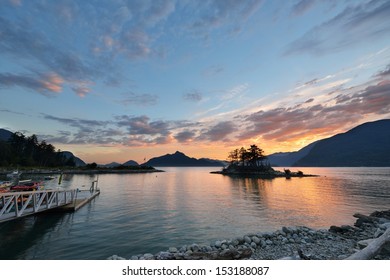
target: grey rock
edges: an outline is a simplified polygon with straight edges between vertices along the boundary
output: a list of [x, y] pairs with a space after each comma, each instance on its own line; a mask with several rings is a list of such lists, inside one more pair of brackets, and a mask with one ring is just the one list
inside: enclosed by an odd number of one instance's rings
[[390, 229], [390, 222], [388, 222], [386, 223], [380, 224], [379, 227], [380, 228], [384, 230], [388, 229], [389, 227]]
[[170, 247], [169, 250], [170, 253], [177, 253], [178, 251], [176, 247]]
[[158, 255], [158, 259], [163, 260], [168, 260], [172, 258], [173, 256], [173, 254], [163, 251], [165, 252], [160, 252]]
[[220, 248], [222, 244], [222, 242], [218, 240], [218, 241], [215, 242], [215, 246], [216, 248]]
[[282, 231], [286, 233], [287, 235], [287, 233], [291, 233], [290, 229], [287, 227], [282, 227]]
[[273, 241], [272, 241], [268, 239], [264, 242], [266, 242], [266, 245], [273, 245]]
[[246, 244], [247, 242], [249, 245], [252, 241], [250, 237], [248, 236], [244, 236], [244, 240]]
[[252, 240], [256, 245], [260, 244], [260, 240], [257, 236], [253, 236], [252, 239]]
[[255, 242], [251, 242], [250, 246], [255, 249], [256, 249], [257, 246]]
[[186, 245], [182, 246], [179, 250], [179, 252], [186, 252], [188, 249]]
[[124, 260], [126, 259], [117, 255], [112, 255], [112, 256], [107, 259], [110, 260]]
[[205, 246], [205, 251], [207, 252], [211, 252], [213, 250], [211, 246]]
[[237, 246], [241, 243], [237, 240], [239, 239], [233, 239], [231, 243], [231, 245], [236, 246]]
[[199, 245], [195, 244], [194, 244], [192, 245], [191, 245], [190, 249], [194, 252], [199, 252], [200, 250], [200, 249]]
[[143, 259], [146, 260], [153, 260], [154, 259], [154, 255], [150, 254], [151, 253], [147, 253], [143, 255]]

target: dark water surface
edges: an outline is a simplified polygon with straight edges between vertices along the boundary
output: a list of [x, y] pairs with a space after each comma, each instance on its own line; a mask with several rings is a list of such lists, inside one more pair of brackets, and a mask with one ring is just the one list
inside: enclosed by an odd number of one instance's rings
[[[162, 168], [167, 172], [161, 173], [118, 175], [100, 175], [99, 184], [102, 193], [95, 200], [75, 213], [63, 214], [44, 214], [15, 221], [0, 223], [0, 259], [74, 259], [105, 259], [114, 254], [126, 257], [141, 253], [155, 253], [173, 246], [179, 247], [186, 244], [207, 244], [218, 239], [232, 238], [253, 232], [273, 231], [284, 226], [304, 225], [315, 228], [327, 228], [331, 225], [353, 224], [355, 220], [352, 215], [357, 212], [368, 214], [376, 210], [390, 210], [390, 168], [300, 168], [304, 173], [319, 174], [321, 177], [264, 180], [253, 178], [235, 178], [208, 173], [216, 168]], [[64, 178], [61, 186], [65, 188], [83, 188], [88, 189], [95, 176], [79, 175], [72, 175]], [[47, 183], [47, 187], [57, 187], [57, 180]]]

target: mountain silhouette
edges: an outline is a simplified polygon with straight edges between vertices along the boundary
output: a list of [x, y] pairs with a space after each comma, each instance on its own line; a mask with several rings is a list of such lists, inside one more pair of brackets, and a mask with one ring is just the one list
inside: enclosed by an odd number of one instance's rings
[[362, 166], [373, 167], [390, 166], [390, 120], [386, 119], [373, 122], [364, 123], [344, 133], [338, 134], [332, 137], [325, 139], [316, 142], [307, 155], [296, 161], [293, 165], [296, 166], [341, 167], [355, 167]]
[[77, 167], [84, 166], [87, 164], [81, 159], [75, 156], [72, 152], [68, 151], [61, 151], [63, 152], [59, 152], [64, 156], [65, 156], [66, 159], [72, 158], [75, 163], [75, 164]]
[[1, 129], [0, 127], [0, 141], [8, 141], [8, 140], [12, 135], [13, 133], [12, 132], [5, 129]]
[[206, 159], [203, 158], [201, 159], [192, 158], [187, 156], [184, 153], [177, 151], [173, 154], [167, 154], [159, 157], [155, 157], [151, 159], [142, 165], [151, 166], [163, 166], [182, 167], [189, 166], [193, 167], [200, 166], [224, 166], [224, 163], [221, 161]]

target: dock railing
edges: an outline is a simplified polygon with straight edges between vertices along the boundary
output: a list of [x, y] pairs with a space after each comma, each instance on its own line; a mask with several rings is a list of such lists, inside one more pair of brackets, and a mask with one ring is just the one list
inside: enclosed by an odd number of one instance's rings
[[42, 190], [40, 191], [12, 192], [6, 193], [0, 193], [0, 223], [2, 222], [45, 211], [75, 202], [77, 190]]

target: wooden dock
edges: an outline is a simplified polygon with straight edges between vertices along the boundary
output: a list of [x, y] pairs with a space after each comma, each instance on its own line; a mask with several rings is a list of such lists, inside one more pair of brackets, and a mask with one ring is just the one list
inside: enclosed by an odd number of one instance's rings
[[87, 204], [100, 194], [100, 192], [99, 190], [92, 193], [89, 197], [81, 198], [76, 198], [73, 202], [58, 208], [53, 209], [53, 211], [60, 212], [74, 212], [78, 210], [82, 207]]

